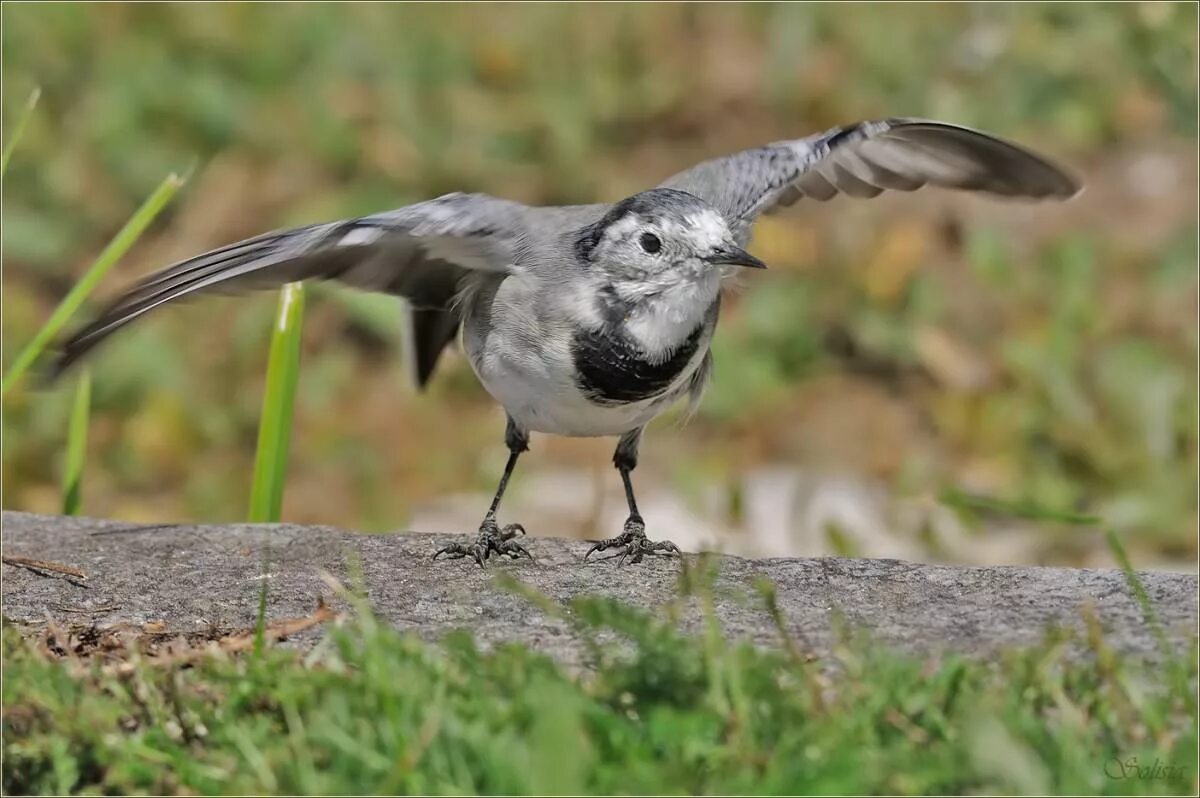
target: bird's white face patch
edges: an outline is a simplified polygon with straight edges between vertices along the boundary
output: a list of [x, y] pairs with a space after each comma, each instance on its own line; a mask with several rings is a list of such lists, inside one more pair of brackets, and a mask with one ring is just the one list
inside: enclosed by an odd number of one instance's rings
[[680, 235], [690, 237], [697, 251], [710, 250], [724, 243], [730, 235], [729, 229], [723, 217], [717, 211], [704, 211], [686, 216]]
[[[615, 221], [607, 228], [605, 235], [608, 258], [635, 262], [648, 272], [658, 272], [666, 265], [686, 266], [688, 262], [700, 258], [729, 241], [731, 233], [725, 219], [716, 210], [701, 210], [681, 216], [666, 215], [648, 218], [632, 213]], [[647, 252], [640, 242], [647, 233], [659, 238], [661, 249], [655, 252]]]
[[632, 238], [645, 226], [645, 222], [639, 217], [633, 214], [629, 214], [619, 219], [608, 227], [606, 235], [610, 240], [617, 241], [627, 240]]
[[668, 217], [656, 219], [652, 222], [631, 215], [613, 225], [615, 235], [633, 236], [644, 230], [656, 233], [676, 251], [677, 256], [702, 255], [725, 243], [730, 235], [729, 228], [722, 216], [714, 210], [703, 210], [680, 217]]

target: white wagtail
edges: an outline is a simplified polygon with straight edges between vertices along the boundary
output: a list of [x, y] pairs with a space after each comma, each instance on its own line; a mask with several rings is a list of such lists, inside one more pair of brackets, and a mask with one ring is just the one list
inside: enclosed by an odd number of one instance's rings
[[442, 351], [462, 327], [463, 347], [478, 378], [507, 414], [505, 439], [510, 455], [475, 542], [446, 545], [433, 556], [472, 557], [481, 565], [492, 555], [531, 556], [513, 537], [525, 531], [521, 524], [497, 525], [496, 513], [512, 471], [532, 431], [569, 436], [619, 436], [613, 459], [624, 483], [629, 515], [621, 535], [595, 543], [588, 552], [617, 548], [635, 564], [647, 553], [679, 553], [674, 543], [648, 541], [630, 478], [645, 425], [683, 397], [697, 403], [713, 368], [710, 345], [717, 321], [722, 282], [740, 267], [765, 268], [763, 263], [745, 250], [754, 221], [761, 214], [804, 198], [873, 197], [885, 190], [911, 191], [929, 185], [1031, 199], [1072, 197], [1080, 189], [1074, 179], [1038, 155], [981, 132], [933, 121], [890, 119], [841, 127], [804, 139], [780, 142], [700, 163], [653, 188], [613, 204], [536, 208], [486, 195], [456, 193], [375, 215], [264, 234], [179, 262], [141, 281], [65, 344], [56, 371], [61, 371], [119, 328], [166, 302], [198, 293], [269, 287], [307, 279], [335, 279], [357, 288], [389, 293], [407, 299], [416, 380], [425, 385]]

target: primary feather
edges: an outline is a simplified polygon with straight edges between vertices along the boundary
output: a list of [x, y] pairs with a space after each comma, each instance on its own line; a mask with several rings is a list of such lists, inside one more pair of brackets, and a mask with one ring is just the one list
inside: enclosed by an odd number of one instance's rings
[[774, 143], [701, 163], [666, 180], [662, 186], [683, 190], [701, 197], [723, 212], [744, 243], [757, 216], [805, 198], [826, 201], [840, 194], [867, 199], [888, 190], [912, 191], [927, 185], [1029, 199], [1066, 198], [1079, 192], [1079, 184], [1057, 166], [1021, 147], [985, 133], [940, 122], [896, 118], [841, 127], [803, 139]]

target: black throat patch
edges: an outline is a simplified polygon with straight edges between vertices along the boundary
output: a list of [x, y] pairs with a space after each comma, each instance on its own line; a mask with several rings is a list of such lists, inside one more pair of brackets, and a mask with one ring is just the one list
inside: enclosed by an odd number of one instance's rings
[[580, 390], [594, 403], [604, 405], [618, 405], [646, 400], [662, 394], [689, 363], [696, 352], [705, 329], [707, 319], [701, 319], [693, 331], [662, 362], [652, 362], [620, 324], [607, 323], [594, 330], [579, 329], [572, 340], [572, 355], [576, 371], [575, 381]]

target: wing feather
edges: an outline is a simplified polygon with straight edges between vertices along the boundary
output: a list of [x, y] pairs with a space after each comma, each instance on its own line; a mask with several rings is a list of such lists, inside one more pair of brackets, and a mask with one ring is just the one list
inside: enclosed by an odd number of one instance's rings
[[424, 316], [409, 315], [420, 356], [417, 372], [421, 385], [427, 379], [442, 348], [454, 337], [459, 322], [451, 304], [462, 280], [472, 272], [504, 274], [511, 268], [514, 250], [527, 207], [481, 194], [453, 194], [382, 214], [267, 233], [192, 257], [152, 274], [129, 289], [63, 345], [53, 373], [59, 374], [120, 328], [164, 304], [198, 294], [214, 292], [241, 292], [310, 279], [337, 280], [358, 288], [391, 293], [409, 300]]
[[706, 161], [668, 179], [661, 185], [698, 195], [722, 211], [744, 240], [757, 216], [805, 198], [826, 202], [840, 194], [862, 198], [875, 197], [887, 190], [912, 191], [927, 185], [1031, 199], [1066, 199], [1081, 190], [1075, 179], [1047, 160], [1015, 144], [972, 129], [933, 121], [900, 118], [858, 123], [799, 140], [780, 142]]

